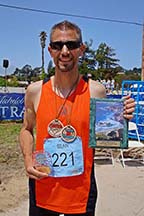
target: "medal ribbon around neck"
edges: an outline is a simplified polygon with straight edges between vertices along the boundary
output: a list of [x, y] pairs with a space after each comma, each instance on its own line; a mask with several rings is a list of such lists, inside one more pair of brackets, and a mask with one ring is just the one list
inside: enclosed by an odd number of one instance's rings
[[[65, 127], [64, 126], [60, 120], [59, 121], [59, 117], [64, 108], [65, 105], [68, 98], [73, 90], [77, 84], [79, 80], [79, 73], [75, 83], [74, 84], [70, 90], [65, 98], [65, 99], [60, 109], [56, 115], [56, 118], [51, 121], [48, 125], [48, 128], [47, 128], [49, 135], [51, 135], [53, 137], [58, 138], [56, 137], [61, 137], [64, 141], [68, 142], [72, 142], [76, 137], [76, 130], [70, 125], [65, 126]], [[72, 135], [73, 134], [75, 134], [73, 140], [68, 141], [66, 140], [70, 140], [67, 138], [69, 137], [65, 138], [66, 134], [71, 134], [66, 132], [68, 131], [67, 130], [66, 128], [68, 128], [69, 132], [70, 132], [69, 128], [70, 129], [71, 128]], [[55, 95], [55, 102], [56, 100], [56, 93]], [[56, 111], [57, 109], [57, 103], [56, 105]], [[63, 134], [63, 136], [61, 135]], [[72, 109], [71, 110], [72, 112]], [[64, 127], [64, 130], [63, 129]], [[62, 132], [63, 130], [63, 133]]]

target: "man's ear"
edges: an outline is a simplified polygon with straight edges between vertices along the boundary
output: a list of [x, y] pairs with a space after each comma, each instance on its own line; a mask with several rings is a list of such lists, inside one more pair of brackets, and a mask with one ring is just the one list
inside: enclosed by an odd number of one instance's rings
[[52, 47], [48, 46], [48, 50], [51, 54], [51, 48]]
[[50, 54], [51, 56], [52, 54], [51, 55], [52, 51], [52, 50], [50, 46], [48, 46], [48, 50]]
[[84, 56], [83, 55], [86, 49], [86, 45], [84, 44], [83, 43], [80, 47], [80, 56]]

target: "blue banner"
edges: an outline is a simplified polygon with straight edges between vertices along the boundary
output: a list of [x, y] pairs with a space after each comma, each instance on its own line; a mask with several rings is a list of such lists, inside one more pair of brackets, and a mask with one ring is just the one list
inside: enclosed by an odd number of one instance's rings
[[0, 93], [0, 121], [3, 120], [21, 120], [23, 119], [24, 109], [24, 93]]

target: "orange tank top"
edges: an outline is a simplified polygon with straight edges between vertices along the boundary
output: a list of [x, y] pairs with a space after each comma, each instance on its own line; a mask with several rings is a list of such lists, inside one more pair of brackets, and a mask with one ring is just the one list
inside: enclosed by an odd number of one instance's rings
[[[36, 181], [36, 200], [37, 206], [58, 212], [75, 214], [73, 213], [82, 213], [86, 212], [86, 207], [89, 193], [90, 189], [90, 178], [93, 162], [93, 150], [88, 146], [89, 140], [89, 126], [90, 102], [90, 98], [89, 85], [82, 77], [75, 91], [68, 97], [68, 98], [59, 118], [63, 124], [65, 126], [69, 120], [76, 130], [78, 136], [80, 136], [82, 140], [83, 153], [84, 161], [84, 170], [83, 174], [77, 176], [67, 177], [48, 177], [44, 179]], [[36, 115], [36, 135], [36, 150], [43, 150], [44, 138], [50, 138], [47, 129], [48, 125], [56, 116], [59, 107], [64, 103], [64, 99], [54, 93], [52, 89], [51, 81], [49, 80], [48, 82], [44, 83], [42, 87], [42, 91], [40, 101]], [[71, 106], [71, 115], [67, 116], [65, 107]]]

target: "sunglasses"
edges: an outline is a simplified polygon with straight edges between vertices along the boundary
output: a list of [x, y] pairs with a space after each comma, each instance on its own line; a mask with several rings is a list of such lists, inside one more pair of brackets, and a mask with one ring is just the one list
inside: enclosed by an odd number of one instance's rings
[[80, 47], [82, 43], [79, 41], [64, 41], [66, 42], [61, 41], [58, 41], [54, 42], [50, 42], [50, 44], [51, 48], [55, 50], [59, 50], [60, 51], [63, 47], [65, 44], [66, 46], [69, 50], [73, 50], [79, 48]]

